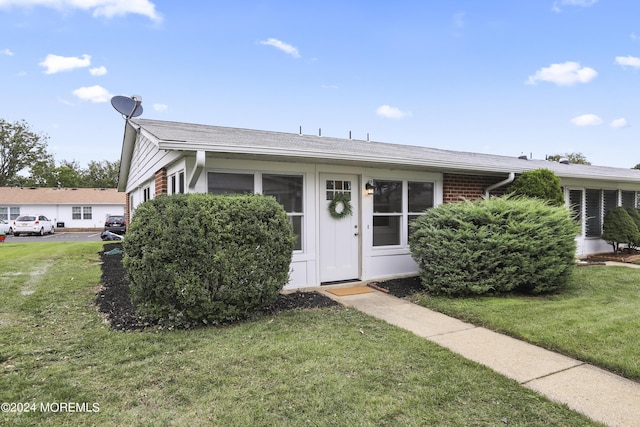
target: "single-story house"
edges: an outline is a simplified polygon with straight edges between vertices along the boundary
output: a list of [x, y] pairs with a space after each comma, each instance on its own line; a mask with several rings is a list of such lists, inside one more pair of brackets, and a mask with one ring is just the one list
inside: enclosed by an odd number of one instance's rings
[[110, 215], [125, 215], [126, 196], [114, 188], [103, 189], [93, 188], [51, 188], [29, 187], [0, 187], [0, 220], [13, 220], [23, 214], [43, 214], [54, 222], [54, 226], [76, 229], [100, 229], [104, 227], [105, 219]]
[[[610, 246], [600, 239], [604, 214], [612, 206], [639, 206], [640, 170], [561, 163], [517, 157], [501, 156], [368, 141], [336, 138], [295, 133], [286, 133], [141, 119], [128, 119], [125, 125], [118, 190], [127, 194], [127, 217], [131, 216], [140, 203], [162, 194], [187, 193], [259, 193], [273, 195], [287, 211], [298, 238], [292, 260], [289, 289], [355, 279], [370, 280], [415, 274], [418, 268], [410, 255], [408, 244], [408, 224], [424, 210], [440, 204], [504, 193], [513, 179], [524, 171], [547, 168], [560, 177], [567, 205], [574, 209], [582, 224], [582, 230], [577, 239], [578, 255], [608, 251]], [[338, 219], [331, 210], [333, 197], [346, 193], [352, 208], [351, 214]]]

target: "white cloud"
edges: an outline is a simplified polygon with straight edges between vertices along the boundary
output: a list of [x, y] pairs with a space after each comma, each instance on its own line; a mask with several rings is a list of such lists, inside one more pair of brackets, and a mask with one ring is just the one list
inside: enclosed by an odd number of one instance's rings
[[293, 46], [289, 44], [274, 38], [270, 38], [259, 42], [260, 44], [265, 45], [272, 46], [296, 58], [300, 57], [298, 50]]
[[2, 49], [4, 50], [0, 50], [0, 54], [8, 56], [12, 56], [15, 54], [9, 49]]
[[92, 76], [102, 76], [107, 74], [107, 70], [106, 67], [102, 66], [99, 67], [93, 68], [92, 67], [89, 71]]
[[536, 71], [535, 75], [529, 77], [525, 84], [534, 85], [539, 81], [544, 81], [554, 83], [559, 86], [569, 86], [578, 83], [587, 83], [596, 77], [598, 73], [594, 69], [587, 67], [581, 67], [579, 63], [569, 61], [561, 64], [552, 64], [548, 67], [544, 67], [537, 71]]
[[162, 16], [155, 9], [155, 4], [148, 0], [0, 0], [0, 8], [8, 8], [12, 6], [19, 7], [31, 7], [40, 6], [53, 8], [62, 11], [77, 9], [92, 11], [92, 15], [95, 17], [103, 16], [107, 18], [112, 18], [115, 16], [123, 16], [129, 14], [136, 14], [145, 16], [155, 22], [162, 22]]
[[561, 0], [553, 3], [552, 10], [557, 13], [563, 12], [561, 6], [570, 6], [589, 7], [596, 3], [599, 0]]
[[413, 114], [410, 112], [404, 112], [399, 109], [395, 107], [392, 107], [388, 105], [382, 105], [376, 109], [376, 114], [382, 117], [396, 119], [400, 119], [405, 117], [409, 117]]
[[65, 71], [70, 71], [77, 68], [81, 68], [90, 66], [90, 56], [85, 54], [81, 58], [75, 57], [66, 57], [50, 54], [39, 65], [47, 69], [43, 72], [46, 74], [53, 74]]
[[75, 90], [72, 93], [81, 100], [88, 101], [95, 103], [107, 102], [111, 99], [113, 95], [108, 92], [108, 90], [98, 85], [88, 87], [82, 87]]
[[164, 112], [168, 110], [168, 106], [169, 105], [156, 103], [157, 104], [153, 104], [153, 109], [158, 112]]
[[594, 126], [602, 124], [603, 120], [599, 116], [592, 114], [585, 114], [575, 117], [569, 121], [577, 126]]
[[610, 124], [610, 126], [613, 128], [622, 128], [627, 127], [629, 126], [627, 120], [624, 118], [620, 118], [613, 120]]
[[561, 4], [564, 5], [574, 6], [589, 7], [596, 3], [597, 3], [598, 0], [561, 0]]
[[631, 56], [621, 57], [623, 56], [619, 56], [615, 58], [616, 65], [617, 64], [623, 66], [629, 66], [635, 68], [640, 68], [640, 58]]
[[633, 40], [640, 40], [640, 36], [634, 33], [631, 33], [630, 38]]

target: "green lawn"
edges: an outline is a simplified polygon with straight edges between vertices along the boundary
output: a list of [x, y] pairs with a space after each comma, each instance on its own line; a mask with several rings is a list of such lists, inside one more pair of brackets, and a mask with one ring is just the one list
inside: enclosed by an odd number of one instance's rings
[[460, 319], [504, 333], [599, 366], [632, 379], [640, 380], [640, 270], [624, 267], [591, 266], [578, 268], [568, 288], [555, 295], [533, 297], [519, 296], [464, 298], [459, 299], [421, 295], [414, 295], [414, 302]]
[[[0, 244], [0, 402], [26, 404], [31, 413], [0, 412], [0, 425], [24, 426], [41, 425], [161, 426], [178, 425], [263, 426], [422, 426], [499, 425], [522, 426], [568, 426], [597, 425], [575, 412], [551, 402], [516, 383], [399, 328], [345, 307], [289, 312], [274, 316], [266, 316], [233, 326], [183, 331], [114, 332], [102, 319], [93, 303], [100, 278], [99, 252], [103, 244], [97, 243], [70, 243]], [[70, 412], [58, 410], [69, 401], [98, 412]]]

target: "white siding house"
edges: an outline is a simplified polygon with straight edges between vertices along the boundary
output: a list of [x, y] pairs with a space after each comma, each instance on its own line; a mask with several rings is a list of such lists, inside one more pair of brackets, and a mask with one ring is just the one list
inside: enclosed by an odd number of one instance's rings
[[54, 222], [54, 226], [59, 223], [68, 229], [90, 230], [103, 228], [105, 220], [108, 215], [124, 215], [126, 196], [114, 189], [74, 188], [44, 188], [0, 187], [0, 219], [7, 220], [15, 220], [19, 215], [32, 214], [43, 214]]
[[[424, 210], [442, 203], [503, 193], [515, 176], [525, 171], [543, 168], [551, 169], [561, 179], [567, 202], [580, 217], [582, 231], [578, 239], [578, 254], [607, 251], [609, 246], [600, 239], [602, 219], [607, 208], [618, 205], [637, 206], [640, 189], [640, 174], [638, 170], [570, 164], [366, 141], [130, 118], [125, 125], [118, 190], [127, 194], [128, 216], [132, 215], [138, 204], [159, 194], [252, 192], [272, 195], [284, 206], [290, 217], [298, 238], [293, 257], [289, 289], [350, 280], [372, 280], [415, 274], [418, 267], [410, 256], [408, 244], [408, 223]], [[331, 216], [328, 209], [334, 196], [341, 193], [349, 194], [353, 213], [339, 220]]]

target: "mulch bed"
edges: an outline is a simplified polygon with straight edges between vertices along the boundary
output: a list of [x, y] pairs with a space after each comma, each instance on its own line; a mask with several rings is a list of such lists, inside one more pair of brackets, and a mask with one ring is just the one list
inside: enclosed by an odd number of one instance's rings
[[[112, 250], [121, 248], [121, 243], [109, 243], [104, 245], [104, 251], [100, 253], [102, 261], [102, 271], [101, 286], [96, 298], [96, 304], [99, 310], [110, 324], [112, 329], [125, 331], [130, 330], [138, 330], [157, 325], [152, 319], [146, 318], [136, 313], [136, 308], [130, 300], [129, 285], [122, 264], [122, 253], [108, 254]], [[339, 305], [336, 301], [317, 292], [293, 292], [285, 294], [280, 294], [273, 304], [263, 310], [266, 314], [275, 314], [287, 310], [321, 308]], [[404, 298], [420, 288], [418, 278], [407, 278], [374, 283], [374, 286], [388, 292], [392, 295]]]

